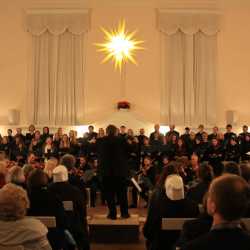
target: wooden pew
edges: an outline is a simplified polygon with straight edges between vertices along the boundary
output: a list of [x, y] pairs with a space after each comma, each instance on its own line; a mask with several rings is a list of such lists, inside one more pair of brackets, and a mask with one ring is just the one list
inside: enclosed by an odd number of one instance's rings
[[162, 230], [166, 230], [169, 231], [174, 230], [178, 231], [182, 230], [183, 225], [185, 221], [194, 220], [194, 218], [163, 218], [162, 221]]
[[38, 220], [42, 223], [48, 228], [56, 228], [56, 218], [52, 216], [34, 216], [36, 217], [32, 217]]
[[66, 212], [69, 211], [73, 211], [74, 210], [73, 205], [73, 201], [63, 201], [63, 205], [64, 209]]

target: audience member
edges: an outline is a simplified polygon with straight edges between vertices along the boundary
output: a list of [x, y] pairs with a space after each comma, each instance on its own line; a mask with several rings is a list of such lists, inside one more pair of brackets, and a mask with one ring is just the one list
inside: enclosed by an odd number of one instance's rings
[[26, 191], [19, 187], [13, 184], [6, 184], [0, 191], [0, 246], [11, 247], [20, 245], [27, 249], [52, 250], [52, 249], [47, 239], [47, 234], [48, 230], [41, 222], [35, 219], [30, 217], [26, 217], [26, 211], [29, 206], [29, 202], [28, 197]]
[[238, 249], [242, 250], [249, 249], [250, 243], [250, 237], [248, 233], [244, 231], [240, 223], [240, 219], [244, 216], [248, 208], [249, 194], [249, 186], [244, 179], [236, 175], [226, 174], [213, 180], [209, 189], [207, 203], [207, 208], [208, 212], [213, 218], [213, 222], [211, 230], [206, 234], [192, 241], [182, 248], [185, 250], [219, 250], [223, 249], [232, 250]]

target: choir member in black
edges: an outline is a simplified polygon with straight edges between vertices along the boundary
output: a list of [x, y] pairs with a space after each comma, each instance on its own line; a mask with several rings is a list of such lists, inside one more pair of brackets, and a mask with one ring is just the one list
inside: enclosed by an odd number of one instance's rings
[[160, 126], [161, 125], [157, 124], [154, 127], [155, 131], [150, 134], [150, 144], [153, 146], [161, 146], [163, 144], [164, 140], [164, 135], [160, 133]]
[[57, 148], [53, 141], [51, 137], [47, 137], [47, 138], [44, 143], [42, 148], [43, 152], [43, 157], [47, 159], [50, 159], [52, 157], [58, 157], [58, 146]]
[[148, 137], [145, 137], [144, 140], [144, 142], [141, 148], [141, 156], [142, 160], [145, 156], [151, 156], [153, 154], [154, 150], [152, 146], [151, 144], [150, 146], [150, 142]]
[[188, 145], [190, 141], [190, 129], [191, 128], [187, 127], [186, 126], [184, 134], [181, 135], [181, 139], [184, 141], [185, 145]]
[[16, 136], [15, 137], [15, 141], [13, 145], [12, 143], [11, 152], [11, 160], [16, 161], [25, 161], [27, 154], [27, 150], [24, 143], [22, 139], [22, 137]]
[[126, 126], [122, 125], [123, 126], [120, 126], [119, 132], [119, 136], [124, 137], [124, 139], [127, 135], [126, 130]]
[[214, 128], [213, 126], [212, 133], [208, 135], [208, 139], [210, 142], [213, 138], [217, 138], [218, 140], [218, 136], [219, 130], [217, 126], [215, 126]]
[[203, 158], [207, 149], [210, 145], [209, 141], [208, 140], [208, 135], [205, 131], [202, 135], [202, 141], [200, 149], [200, 157], [202, 161], [203, 159]]
[[216, 138], [213, 138], [211, 144], [208, 148], [205, 154], [204, 159], [208, 161], [212, 165], [215, 176], [216, 176], [220, 175], [222, 170], [221, 167], [221, 163], [224, 159], [224, 150], [221, 146]]
[[105, 135], [105, 130], [103, 128], [99, 128], [97, 138], [103, 138]]
[[144, 142], [144, 138], [147, 136], [145, 136], [145, 132], [144, 128], [141, 128], [139, 131], [139, 135], [137, 137], [139, 145], [140, 146], [142, 146]]
[[35, 126], [32, 124], [31, 124], [28, 129], [28, 133], [26, 133], [25, 140], [25, 144], [29, 147], [30, 144], [35, 135]]
[[77, 140], [77, 136], [76, 131], [72, 130], [71, 129], [69, 133], [70, 149], [70, 154], [75, 155], [73, 156], [77, 156], [79, 152], [80, 147], [78, 142]]
[[185, 143], [184, 142], [180, 137], [177, 142], [177, 144], [175, 150], [175, 156], [178, 157], [186, 156], [188, 155]]
[[184, 182], [187, 186], [191, 187], [197, 184], [199, 175], [200, 163], [200, 159], [198, 155], [194, 153], [193, 153], [190, 160], [190, 164], [183, 170], [185, 171], [184, 176], [182, 175]]
[[[240, 145], [241, 159], [243, 161], [248, 161], [250, 160], [250, 135], [246, 135], [245, 138], [246, 139], [242, 141]], [[248, 152], [249, 154], [247, 154]]]
[[61, 140], [63, 136], [63, 130], [60, 126], [60, 128], [58, 128], [57, 132], [58, 136], [60, 139]]
[[237, 135], [233, 132], [232, 131], [232, 125], [230, 124], [229, 123], [226, 127], [226, 133], [224, 135], [225, 146], [227, 145], [232, 137], [237, 138]]
[[250, 133], [248, 131], [248, 126], [244, 125], [242, 128], [243, 132], [239, 134], [238, 139], [240, 143], [244, 142], [246, 138], [246, 136], [250, 136]]
[[175, 125], [171, 125], [169, 126], [170, 130], [170, 131], [166, 133], [166, 135], [167, 141], [171, 140], [173, 135], [175, 135], [178, 139], [179, 137], [179, 132], [175, 130]]
[[199, 156], [200, 159], [202, 156], [202, 152], [203, 154], [202, 149], [202, 138], [199, 136], [198, 135], [195, 139], [195, 145], [193, 147], [193, 153], [194, 153]]
[[20, 137], [21, 138], [24, 143], [25, 141], [25, 137], [22, 133], [22, 129], [20, 128], [16, 128], [16, 133], [15, 137]]
[[188, 142], [188, 144], [186, 144], [189, 156], [190, 157], [193, 153], [195, 148], [196, 142], [196, 134], [193, 132], [190, 133], [190, 138]]
[[232, 161], [238, 163], [239, 163], [240, 157], [240, 148], [236, 138], [232, 137], [229, 142], [230, 143], [226, 146], [225, 155], [225, 160], [228, 161]]
[[57, 149], [58, 152], [59, 150], [60, 142], [61, 140], [58, 133], [55, 133], [53, 137], [53, 144]]
[[169, 157], [167, 155], [163, 155], [162, 158], [162, 160], [160, 166], [160, 170], [161, 174], [163, 170], [164, 172], [164, 169], [168, 167], [168, 165], [170, 162]]
[[11, 146], [8, 140], [8, 136], [3, 136], [2, 141], [1, 139], [0, 150], [1, 152], [5, 152], [4, 153], [7, 158], [9, 158], [10, 152], [10, 148]]
[[43, 134], [42, 132], [41, 139], [42, 143], [46, 143], [45, 142], [48, 137], [52, 137], [54, 136], [50, 134], [49, 127], [43, 127]]
[[91, 125], [89, 126], [88, 127], [87, 140], [90, 142], [97, 139], [97, 135], [98, 135], [94, 130], [94, 126]]
[[64, 134], [62, 137], [61, 141], [60, 139], [59, 150], [59, 156], [62, 156], [70, 152], [70, 143], [69, 138], [67, 134]]
[[8, 140], [11, 146], [14, 142], [14, 138], [12, 134], [12, 129], [8, 129], [7, 132]]
[[97, 142], [97, 147], [98, 157], [100, 165], [100, 172], [103, 182], [103, 187], [106, 200], [108, 205], [109, 211], [108, 218], [113, 219], [117, 219], [116, 201], [116, 196], [120, 205], [121, 215], [122, 218], [129, 218], [128, 210], [127, 189], [127, 180], [129, 172], [128, 165], [128, 155], [130, 147], [125, 138], [118, 136], [118, 132], [117, 128], [113, 125], [109, 125], [106, 130], [106, 134], [107, 134], [104, 138], [100, 138]]
[[202, 139], [202, 135], [205, 131], [204, 130], [204, 124], [203, 126], [202, 124], [198, 126], [198, 132], [196, 133], [196, 137], [200, 139], [201, 141]]
[[140, 162], [139, 146], [139, 142], [137, 138], [138, 137], [133, 136], [131, 132], [131, 135], [128, 129], [127, 141], [130, 145], [131, 149], [129, 154], [128, 165], [129, 163], [130, 173], [131, 171], [133, 175], [134, 172], [137, 172], [139, 170]]
[[42, 143], [40, 135], [40, 131], [38, 130], [36, 130], [34, 136], [34, 137], [31, 141], [29, 148], [29, 149], [30, 152], [34, 152], [38, 157], [42, 157]]
[[178, 140], [176, 135], [172, 135], [171, 140], [167, 142], [168, 148], [168, 154], [172, 160], [175, 156], [177, 148], [177, 144]]

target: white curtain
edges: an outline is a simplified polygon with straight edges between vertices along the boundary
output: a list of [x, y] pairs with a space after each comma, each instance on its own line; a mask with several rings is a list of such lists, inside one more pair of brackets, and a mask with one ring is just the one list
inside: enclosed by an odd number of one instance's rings
[[[217, 36], [218, 28], [215, 24], [216, 17], [210, 18], [213, 25], [209, 25], [209, 19], [206, 15], [202, 20], [202, 16], [192, 15], [172, 15], [160, 15], [159, 28], [161, 32], [161, 41], [162, 59], [161, 66], [162, 78], [161, 115], [162, 123], [193, 126], [200, 124], [213, 125], [216, 120], [216, 92], [217, 46]], [[199, 27], [199, 21], [201, 26]]]
[[67, 15], [60, 13], [60, 15], [50, 14], [48, 15], [33, 13], [27, 17], [28, 30], [31, 34], [32, 40], [32, 47], [30, 71], [29, 105], [31, 122], [41, 125], [73, 125], [82, 124], [84, 117], [84, 85], [85, 37], [86, 25], [79, 25], [80, 16], [86, 16], [78, 13], [75, 15]]

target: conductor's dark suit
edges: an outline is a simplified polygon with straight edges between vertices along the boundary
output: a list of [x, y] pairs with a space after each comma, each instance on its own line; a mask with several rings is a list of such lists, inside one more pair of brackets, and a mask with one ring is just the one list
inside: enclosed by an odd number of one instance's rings
[[97, 140], [97, 148], [98, 158], [100, 162], [100, 173], [103, 179], [103, 185], [105, 197], [107, 201], [109, 209], [109, 215], [112, 217], [116, 217], [116, 204], [115, 197], [117, 196], [118, 201], [120, 205], [121, 212], [121, 216], [125, 217], [128, 213], [127, 189], [128, 167], [128, 158], [129, 146], [125, 138], [118, 136], [107, 136]]

